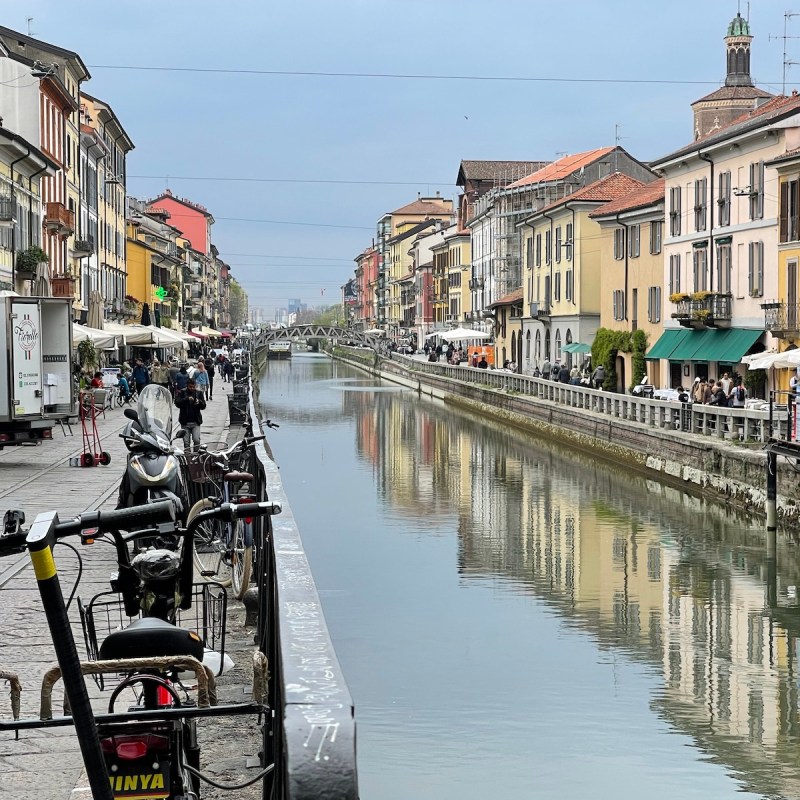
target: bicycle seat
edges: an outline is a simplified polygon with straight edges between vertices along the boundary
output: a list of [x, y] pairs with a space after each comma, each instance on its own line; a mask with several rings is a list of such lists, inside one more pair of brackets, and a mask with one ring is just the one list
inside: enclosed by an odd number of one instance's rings
[[227, 482], [249, 482], [253, 480], [253, 474], [246, 472], [232, 471], [224, 474], [224, 480]]
[[101, 644], [98, 655], [101, 660], [171, 656], [193, 656], [202, 662], [205, 646], [196, 634], [154, 617], [136, 619], [125, 629], [113, 632]]

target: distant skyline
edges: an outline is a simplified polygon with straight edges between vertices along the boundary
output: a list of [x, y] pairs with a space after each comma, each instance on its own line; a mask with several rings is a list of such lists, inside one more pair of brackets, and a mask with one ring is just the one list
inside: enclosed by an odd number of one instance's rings
[[[746, 17], [748, 3], [726, 0], [632, 5], [622, 0], [573, 0], [566, 15], [558, 4], [512, 0], [406, 0], [401, 11], [392, 0], [299, 0], [293, 4], [190, 2], [159, 5], [119, 0], [111, 6], [91, 0], [67, 5], [50, 0], [0, 0], [0, 24], [28, 34], [50, 42], [79, 53], [92, 75], [85, 91], [110, 103], [136, 145], [128, 160], [128, 192], [145, 199], [167, 189], [207, 207], [214, 216], [213, 241], [256, 307], [270, 319], [294, 297], [311, 307], [340, 301], [340, 287], [353, 275], [355, 257], [373, 240], [377, 218], [423, 193], [456, 198], [455, 180], [461, 159], [554, 160], [561, 155], [618, 143], [637, 158], [646, 162], [692, 141], [691, 102], [722, 84], [725, 76], [724, 32], [740, 6]], [[775, 0], [754, 0], [748, 5], [753, 41], [752, 73], [760, 88], [781, 92], [785, 44], [787, 61], [800, 61], [800, 40], [782, 36], [800, 36], [800, 16], [785, 20], [786, 7]], [[800, 65], [787, 67], [787, 92], [800, 86]]]

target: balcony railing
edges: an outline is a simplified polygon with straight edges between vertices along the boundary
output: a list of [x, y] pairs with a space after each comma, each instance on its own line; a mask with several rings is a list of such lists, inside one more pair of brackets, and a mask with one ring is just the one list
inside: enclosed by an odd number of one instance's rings
[[765, 328], [778, 338], [783, 338], [800, 333], [800, 304], [771, 301], [760, 305], [765, 313]]
[[545, 317], [550, 315], [550, 305], [546, 302], [534, 302], [529, 304], [529, 317], [536, 319], [537, 318]]
[[15, 221], [14, 206], [13, 198], [9, 195], [0, 196], [0, 222], [5, 222], [7, 223]]
[[66, 208], [62, 203], [54, 202], [48, 202], [45, 206], [44, 226], [52, 233], [63, 235], [68, 235], [74, 232], [75, 228], [75, 216], [73, 211]]
[[484, 288], [484, 280], [483, 276], [478, 278], [474, 278], [470, 279], [468, 288], [471, 290], [478, 290]]
[[676, 302], [676, 310], [671, 316], [679, 322], [682, 326], [699, 328], [708, 327], [726, 327], [731, 323], [732, 294], [709, 293], [699, 297], [697, 295], [689, 296]]

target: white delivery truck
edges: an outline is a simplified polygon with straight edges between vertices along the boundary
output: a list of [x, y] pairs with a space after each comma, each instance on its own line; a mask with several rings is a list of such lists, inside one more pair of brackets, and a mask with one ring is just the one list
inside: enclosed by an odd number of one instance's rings
[[72, 302], [67, 298], [9, 296], [0, 298], [3, 319], [0, 323], [0, 429], [0, 449], [6, 446], [39, 444], [43, 439], [52, 439], [52, 429], [57, 420], [77, 416], [77, 396], [72, 377]]

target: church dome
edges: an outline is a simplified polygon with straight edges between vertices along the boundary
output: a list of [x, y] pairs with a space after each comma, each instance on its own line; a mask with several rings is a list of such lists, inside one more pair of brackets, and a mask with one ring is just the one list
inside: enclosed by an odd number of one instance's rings
[[751, 36], [749, 25], [748, 21], [741, 17], [741, 13], [737, 13], [736, 17], [731, 22], [728, 27], [727, 34], [728, 37], [743, 36]]

